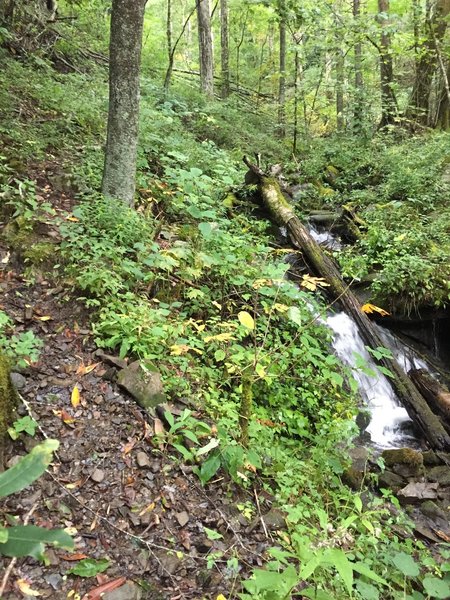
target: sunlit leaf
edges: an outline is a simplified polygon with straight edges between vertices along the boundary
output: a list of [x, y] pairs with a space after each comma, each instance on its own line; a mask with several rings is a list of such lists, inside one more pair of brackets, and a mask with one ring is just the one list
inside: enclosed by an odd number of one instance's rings
[[43, 595], [38, 591], [31, 588], [31, 584], [26, 580], [24, 579], [20, 579], [16, 581], [17, 588], [18, 587], [20, 591], [20, 592], [26, 596], [37, 597]]
[[239, 321], [246, 329], [253, 330], [255, 329], [255, 323], [253, 317], [246, 311], [241, 311], [238, 313], [238, 317]]
[[375, 312], [381, 315], [382, 316], [387, 316], [391, 314], [385, 310], [370, 303], [366, 303], [361, 307], [362, 311], [368, 314]]

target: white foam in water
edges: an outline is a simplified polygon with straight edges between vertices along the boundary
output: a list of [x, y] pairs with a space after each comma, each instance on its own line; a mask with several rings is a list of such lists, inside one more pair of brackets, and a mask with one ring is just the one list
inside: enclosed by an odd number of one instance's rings
[[311, 236], [318, 244], [323, 245], [332, 250], [338, 250], [341, 248], [341, 244], [337, 237], [328, 231], [319, 231], [315, 226], [311, 225], [309, 227], [309, 232]]
[[[366, 348], [355, 323], [344, 311], [330, 316], [326, 320], [326, 324], [334, 333], [333, 348], [342, 361], [353, 369], [353, 376], [357, 382], [361, 396], [366, 402], [371, 413], [371, 420], [367, 430], [376, 446], [383, 448], [402, 447], [411, 443], [411, 437], [405, 431], [411, 422], [406, 409], [402, 407], [388, 379], [376, 369], [376, 365]], [[358, 354], [365, 360], [367, 367], [376, 373], [375, 378], [359, 370], [355, 369], [357, 358], [354, 353]], [[395, 356], [403, 367], [407, 360], [405, 355], [395, 352]]]

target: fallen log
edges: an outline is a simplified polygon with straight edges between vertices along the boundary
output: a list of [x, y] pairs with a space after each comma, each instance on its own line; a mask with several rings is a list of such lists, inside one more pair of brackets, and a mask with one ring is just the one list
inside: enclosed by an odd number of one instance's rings
[[424, 396], [433, 412], [441, 417], [444, 426], [449, 433], [450, 431], [450, 391], [442, 385], [427, 372], [423, 369], [414, 369], [407, 373], [422, 395]]
[[[327, 289], [331, 294], [334, 300], [338, 300], [346, 311], [355, 321], [367, 345], [372, 348], [383, 347], [383, 342], [373, 324], [362, 310], [358, 300], [343, 280], [338, 269], [332, 259], [324, 253], [319, 245], [312, 237], [296, 215], [293, 208], [283, 195], [276, 179], [267, 175], [257, 166], [244, 157], [244, 161], [257, 183], [263, 205], [268, 212], [271, 218], [277, 225], [286, 227], [293, 243], [302, 250], [307, 261], [318, 276], [325, 278], [329, 285]], [[399, 399], [412, 419], [432, 448], [438, 450], [450, 450], [450, 436], [443, 426], [438, 416], [433, 413], [426, 401], [414, 384], [400, 366], [396, 359], [384, 357], [378, 360], [378, 364], [390, 370], [392, 374], [391, 383]]]

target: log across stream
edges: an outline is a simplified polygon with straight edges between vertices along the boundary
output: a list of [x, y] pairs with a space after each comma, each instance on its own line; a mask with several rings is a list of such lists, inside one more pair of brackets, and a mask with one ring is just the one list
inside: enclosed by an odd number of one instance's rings
[[[263, 205], [270, 217], [277, 225], [285, 227], [294, 245], [301, 249], [307, 262], [318, 275], [326, 279], [329, 285], [327, 289], [333, 300], [338, 300], [344, 310], [354, 321], [365, 343], [372, 349], [384, 346], [383, 340], [376, 327], [362, 310], [359, 301], [343, 280], [338, 269], [332, 259], [327, 256], [296, 215], [293, 208], [284, 197], [277, 180], [267, 175], [257, 166], [244, 157], [244, 161], [258, 186]], [[442, 450], [450, 450], [450, 435], [444, 427], [439, 417], [433, 412], [425, 399], [395, 358], [383, 357], [376, 362], [393, 373], [391, 384], [398, 398], [417, 427], [433, 449]]]

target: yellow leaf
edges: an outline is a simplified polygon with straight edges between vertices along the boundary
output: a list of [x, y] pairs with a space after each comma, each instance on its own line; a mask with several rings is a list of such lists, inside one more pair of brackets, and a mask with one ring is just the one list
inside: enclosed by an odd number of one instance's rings
[[75, 386], [72, 391], [71, 396], [71, 403], [74, 408], [76, 408], [79, 406], [80, 402], [80, 395], [79, 388], [76, 386]]
[[219, 594], [216, 599], [217, 600], [227, 600], [225, 596], [223, 594]]
[[52, 317], [48, 315], [47, 316], [35, 317], [36, 319], [37, 320], [45, 322], [46, 321], [53, 320], [53, 317]]
[[97, 362], [90, 365], [86, 366], [82, 364], [77, 368], [76, 374], [79, 375], [84, 375], [88, 374], [94, 370], [100, 363], [101, 362]]
[[302, 279], [301, 286], [311, 291], [315, 291], [319, 287], [326, 287], [330, 285], [330, 284], [326, 282], [324, 278], [319, 277], [315, 277], [305, 274]]
[[32, 589], [29, 583], [24, 579], [19, 579], [16, 583], [20, 591], [26, 596], [30, 596], [37, 597], [42, 595], [41, 593], [37, 591]]
[[246, 329], [253, 330], [255, 329], [255, 323], [253, 317], [246, 311], [240, 311], [238, 314], [238, 319], [239, 321]]
[[207, 343], [214, 340], [217, 341], [229, 341], [230, 339], [234, 339], [232, 334], [228, 332], [223, 333], [213, 336], [209, 336], [205, 337], [205, 342]]
[[289, 306], [279, 303], [274, 303], [273, 308], [279, 312], [286, 312], [289, 310]]
[[73, 216], [68, 216], [67, 215], [66, 220], [73, 222], [79, 222], [79, 219]]
[[379, 313], [382, 316], [387, 316], [391, 314], [385, 310], [370, 303], [366, 303], [361, 307], [362, 311], [368, 314], [375, 312]]

